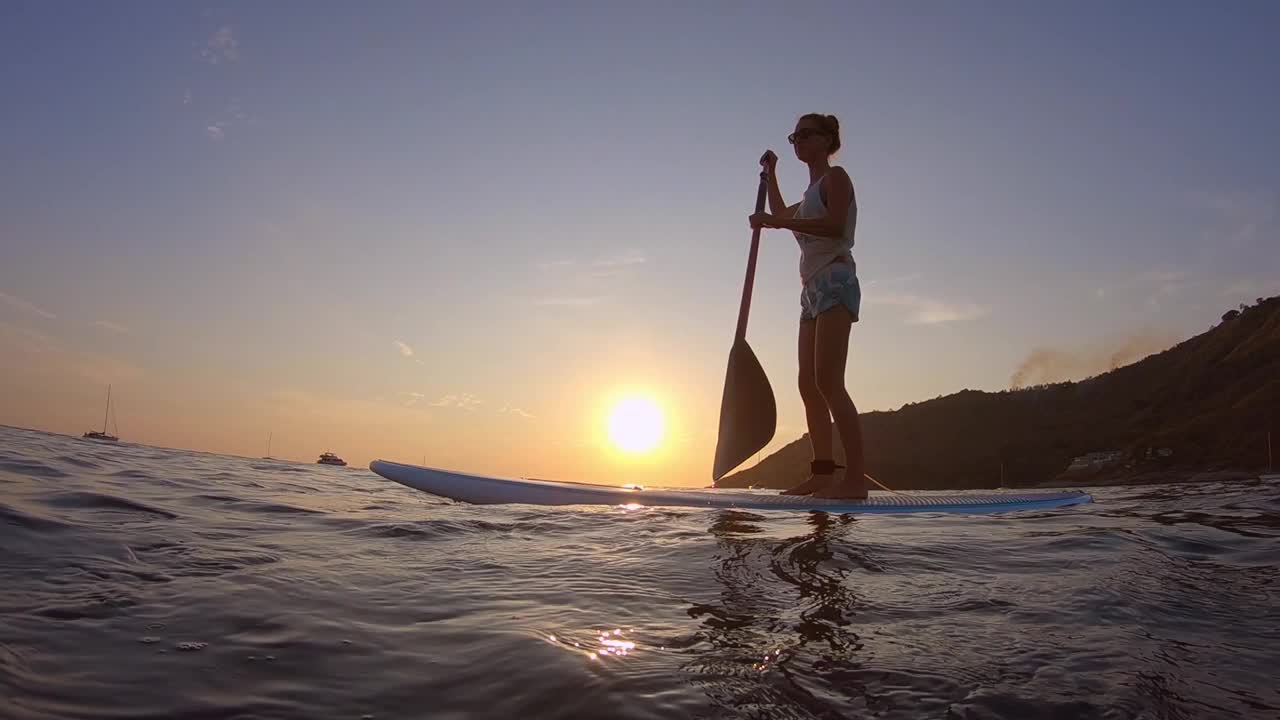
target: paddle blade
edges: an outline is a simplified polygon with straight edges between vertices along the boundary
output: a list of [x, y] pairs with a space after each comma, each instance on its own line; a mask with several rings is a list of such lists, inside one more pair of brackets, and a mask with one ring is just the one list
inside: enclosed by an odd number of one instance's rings
[[776, 407], [774, 395], [764, 370], [745, 339], [737, 339], [732, 347], [728, 363], [721, 407], [718, 438], [713, 469], [713, 482], [718, 480], [760, 450], [772, 440], [776, 427]]

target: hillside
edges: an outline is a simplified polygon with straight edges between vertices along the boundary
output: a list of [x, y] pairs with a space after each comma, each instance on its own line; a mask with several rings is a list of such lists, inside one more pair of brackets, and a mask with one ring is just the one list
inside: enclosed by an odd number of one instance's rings
[[[1119, 451], [1108, 467], [1095, 468], [1093, 474], [1134, 475], [1148, 471], [1235, 469], [1264, 471], [1267, 461], [1267, 430], [1280, 446], [1275, 410], [1280, 404], [1280, 299], [1280, 295], [1225, 314], [1220, 324], [1169, 349], [1101, 375], [1083, 380], [992, 393], [969, 390], [887, 411], [862, 415], [869, 474], [896, 489], [945, 489], [999, 487], [1003, 462], [1004, 485], [1014, 487], [1066, 480], [1088, 473], [1065, 473], [1073, 458], [1095, 452]], [[810, 449], [806, 434], [752, 467], [721, 479], [719, 487], [790, 487], [807, 477]]]

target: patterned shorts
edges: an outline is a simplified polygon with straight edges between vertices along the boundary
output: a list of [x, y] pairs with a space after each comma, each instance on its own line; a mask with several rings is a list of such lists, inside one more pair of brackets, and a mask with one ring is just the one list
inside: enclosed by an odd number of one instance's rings
[[818, 315], [839, 305], [845, 306], [851, 314], [854, 322], [858, 321], [861, 297], [860, 285], [853, 265], [846, 262], [833, 262], [820, 270], [804, 285], [801, 295], [801, 321], [816, 319]]

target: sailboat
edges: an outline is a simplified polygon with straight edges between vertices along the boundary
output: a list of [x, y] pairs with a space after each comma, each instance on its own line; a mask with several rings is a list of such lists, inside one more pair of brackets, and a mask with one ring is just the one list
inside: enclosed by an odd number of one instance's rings
[[268, 441], [266, 448], [266, 453], [263, 457], [263, 459], [275, 459], [270, 456], [270, 450], [272, 435], [274, 433], [269, 433]]
[[1267, 435], [1268, 472], [1259, 475], [1259, 480], [1266, 482], [1273, 482], [1280, 481], [1280, 473], [1274, 473], [1275, 469], [1272, 452], [1272, 439], [1271, 432], [1268, 428]]
[[[117, 435], [109, 434], [106, 432], [108, 416], [110, 416], [111, 400], [111, 387], [109, 384], [108, 388], [106, 409], [104, 415], [103, 429], [101, 432], [94, 430], [87, 431], [83, 435], [84, 438], [108, 442], [117, 442], [119, 439]], [[118, 427], [116, 427], [113, 418], [113, 430], [118, 433]]]

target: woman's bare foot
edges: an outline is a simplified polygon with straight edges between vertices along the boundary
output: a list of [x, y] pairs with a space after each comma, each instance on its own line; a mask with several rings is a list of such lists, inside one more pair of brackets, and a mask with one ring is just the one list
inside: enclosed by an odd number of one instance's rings
[[810, 495], [832, 483], [836, 470], [844, 466], [837, 465], [833, 460], [815, 460], [810, 463], [811, 476], [806, 480], [796, 487], [784, 491], [779, 494], [788, 495]]
[[813, 492], [813, 497], [827, 499], [842, 499], [863, 500], [868, 498], [868, 491], [866, 479], [862, 473], [842, 473], [833, 478], [829, 483]]
[[826, 486], [832, 482], [834, 477], [832, 474], [811, 474], [809, 478], [796, 487], [783, 491], [779, 494], [786, 495], [809, 495]]

